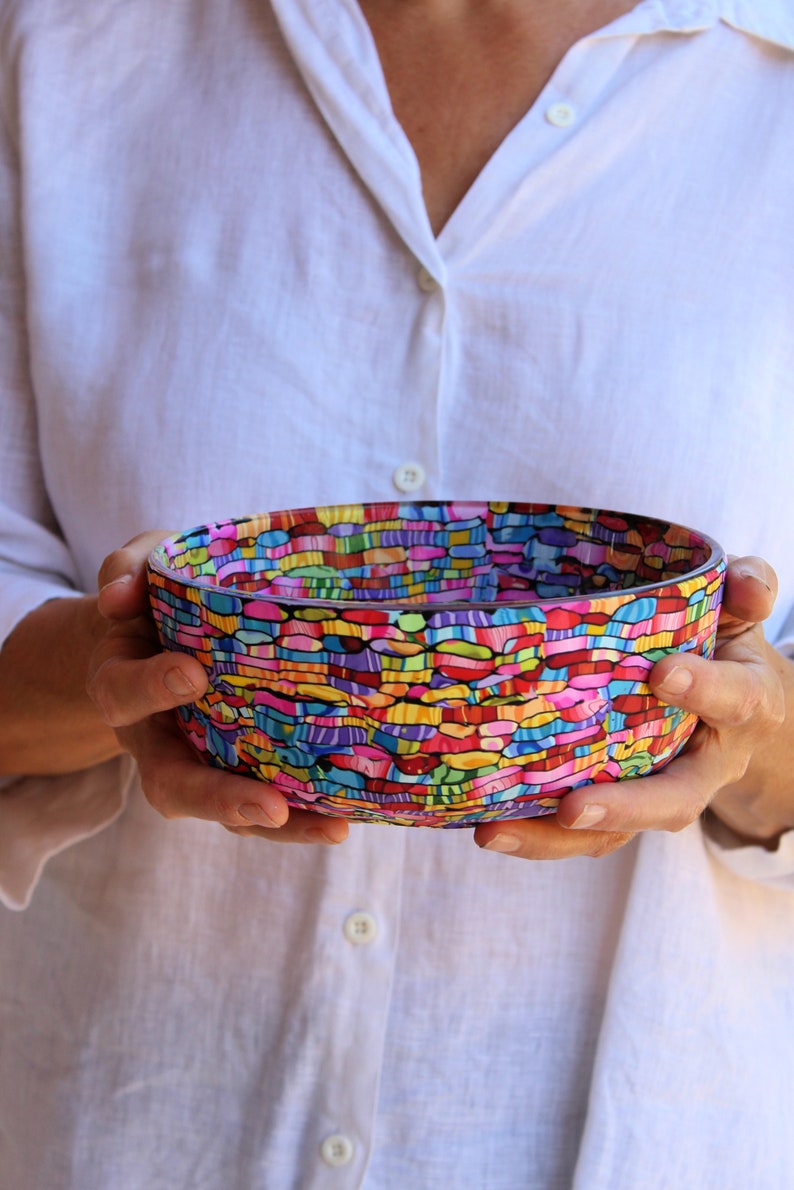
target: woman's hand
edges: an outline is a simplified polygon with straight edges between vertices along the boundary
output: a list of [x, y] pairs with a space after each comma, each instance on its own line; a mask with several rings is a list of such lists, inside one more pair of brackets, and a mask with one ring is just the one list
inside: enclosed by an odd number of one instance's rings
[[107, 558], [100, 569], [98, 607], [107, 629], [91, 655], [87, 688], [105, 722], [112, 727], [123, 749], [131, 753], [138, 763], [143, 790], [150, 803], [164, 818], [193, 817], [217, 822], [233, 833], [289, 842], [339, 843], [348, 835], [347, 822], [307, 811], [290, 810], [284, 797], [270, 784], [209, 767], [196, 757], [177, 726], [173, 708], [201, 697], [208, 685], [207, 673], [197, 659], [181, 653], [161, 651], [149, 611], [145, 567], [148, 553], [167, 533], [144, 533]]
[[581, 855], [601, 856], [614, 850], [643, 830], [679, 830], [694, 821], [708, 808], [743, 839], [774, 847], [778, 835], [794, 825], [794, 783], [789, 776], [794, 758], [794, 712], [786, 719], [786, 706], [794, 706], [794, 667], [765, 641], [761, 623], [772, 611], [778, 583], [772, 569], [759, 558], [740, 558], [729, 564], [714, 661], [689, 653], [670, 654], [655, 665], [650, 676], [651, 689], [664, 701], [697, 713], [701, 720], [683, 753], [660, 772], [644, 778], [586, 786], [565, 795], [554, 817], [485, 824], [475, 830], [475, 840], [481, 847], [536, 859], [553, 859]]

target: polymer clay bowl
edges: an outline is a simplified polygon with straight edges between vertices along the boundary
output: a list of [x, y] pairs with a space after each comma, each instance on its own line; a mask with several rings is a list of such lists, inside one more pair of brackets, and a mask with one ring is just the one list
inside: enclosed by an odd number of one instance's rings
[[295, 805], [349, 818], [410, 825], [459, 826], [500, 818], [537, 816], [553, 812], [561, 796], [580, 784], [641, 776], [663, 765], [678, 752], [695, 726], [696, 717], [654, 699], [645, 681], [652, 664], [671, 650], [712, 654], [726, 561], [722, 549], [702, 533], [647, 517], [585, 508], [502, 502], [405, 502], [322, 507], [277, 512], [202, 526], [160, 543], [148, 560], [151, 604], [163, 647], [196, 655], [208, 669], [211, 687], [203, 699], [179, 710], [182, 728], [195, 749], [211, 764], [271, 782]]

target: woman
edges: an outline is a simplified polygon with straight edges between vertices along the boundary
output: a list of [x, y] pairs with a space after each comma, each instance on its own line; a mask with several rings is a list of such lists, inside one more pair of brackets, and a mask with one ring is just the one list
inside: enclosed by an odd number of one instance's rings
[[[783, 1111], [793, 1066], [786, 1039], [792, 912], [791, 669], [783, 624], [794, 601], [794, 571], [779, 513], [791, 495], [791, 220], [788, 185], [794, 21], [769, 5], [582, 3], [227, 3], [64, 6], [55, 22], [44, 2], [2, 6], [7, 178], [3, 501], [4, 617], [2, 736], [5, 898], [27, 912], [3, 917], [2, 1159], [10, 1190], [45, 1186], [617, 1186], [787, 1185], [793, 1172]], [[398, 831], [290, 812], [274, 789], [200, 767], [161, 713], [201, 693], [203, 670], [154, 650], [145, 611], [142, 559], [164, 530], [268, 508], [393, 497], [418, 496], [531, 498], [637, 510], [696, 525], [734, 549], [716, 662], [668, 657], [652, 674], [655, 691], [704, 719], [688, 752], [657, 777], [569, 794], [554, 819], [479, 826], [472, 843], [467, 832]], [[366, 915], [365, 944], [346, 925]], [[344, 845], [279, 848], [273, 841]]]

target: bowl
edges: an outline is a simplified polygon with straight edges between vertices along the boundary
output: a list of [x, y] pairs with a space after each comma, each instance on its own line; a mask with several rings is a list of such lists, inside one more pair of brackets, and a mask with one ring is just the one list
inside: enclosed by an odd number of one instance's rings
[[395, 502], [318, 507], [267, 513], [200, 526], [158, 544], [147, 564], [151, 604], [163, 648], [191, 653], [206, 666], [211, 684], [204, 698], [178, 710], [183, 731], [199, 755], [213, 765], [273, 783], [293, 805], [347, 818], [409, 825], [464, 826], [487, 820], [548, 814], [566, 792], [582, 784], [636, 777], [660, 768], [680, 750], [695, 726], [696, 716], [655, 699], [645, 681], [652, 665], [669, 651], [713, 652], [726, 561], [722, 548], [702, 533], [650, 517], [588, 508], [512, 502]]

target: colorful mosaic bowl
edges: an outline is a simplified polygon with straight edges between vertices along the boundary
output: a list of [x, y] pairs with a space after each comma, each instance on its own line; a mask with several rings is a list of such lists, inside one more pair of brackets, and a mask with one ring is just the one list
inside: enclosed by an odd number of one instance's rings
[[274, 783], [292, 804], [354, 819], [437, 826], [459, 826], [497, 818], [526, 817], [552, 813], [562, 795], [577, 785], [643, 775], [671, 760], [691, 733], [696, 717], [655, 700], [645, 681], [652, 664], [671, 650], [712, 654], [725, 565], [724, 553], [711, 539], [688, 529], [641, 516], [544, 504], [407, 502], [324, 507], [278, 512], [203, 526], [159, 544], [148, 562], [151, 602], [163, 647], [197, 655], [210, 673], [210, 691], [199, 702], [179, 709], [184, 732], [200, 754], [213, 764]]

